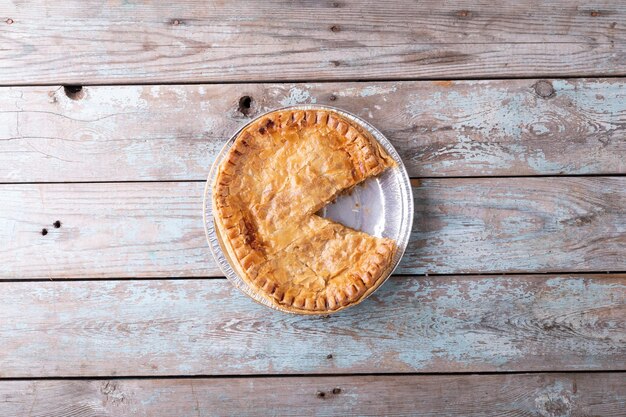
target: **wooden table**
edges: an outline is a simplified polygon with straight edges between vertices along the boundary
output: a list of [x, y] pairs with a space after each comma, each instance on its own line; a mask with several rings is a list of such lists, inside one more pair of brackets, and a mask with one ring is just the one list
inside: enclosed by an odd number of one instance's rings
[[[267, 1], [256, 5], [242, 1], [5, 1], [0, 1], [0, 261], [0, 416], [330, 415], [395, 415], [624, 416], [626, 409], [626, 85], [626, 31], [626, 2], [612, 1], [552, 0], [447, 2], [435, 1]], [[278, 313], [251, 302], [222, 278], [205, 241], [202, 217], [202, 191], [212, 160], [230, 134], [257, 114], [281, 106], [303, 103], [331, 104], [362, 116], [380, 129], [398, 149], [412, 178], [415, 208], [412, 240], [396, 275], [362, 305], [330, 317], [301, 317]]]

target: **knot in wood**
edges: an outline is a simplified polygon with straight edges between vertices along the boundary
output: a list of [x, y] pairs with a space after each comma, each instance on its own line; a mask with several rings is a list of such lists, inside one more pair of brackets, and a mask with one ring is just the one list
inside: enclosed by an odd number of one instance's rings
[[537, 82], [534, 86], [535, 91], [538, 96], [547, 99], [555, 96], [555, 91], [552, 85], [549, 81], [542, 80]]

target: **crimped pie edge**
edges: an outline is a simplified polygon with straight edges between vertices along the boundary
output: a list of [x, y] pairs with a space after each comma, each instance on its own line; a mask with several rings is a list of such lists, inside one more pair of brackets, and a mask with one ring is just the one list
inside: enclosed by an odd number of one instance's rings
[[236, 225], [228, 222], [228, 213], [225, 207], [215, 202], [228, 193], [227, 187], [234, 172], [234, 167], [243, 153], [248, 151], [246, 141], [251, 132], [262, 129], [280, 129], [296, 123], [304, 123], [308, 126], [323, 124], [328, 126], [356, 145], [354, 160], [363, 164], [353, 164], [359, 167], [358, 177], [359, 181], [378, 174], [395, 162], [371, 135], [333, 110], [328, 109], [308, 110], [298, 110], [282, 109], [266, 114], [242, 129], [237, 136], [231, 148], [219, 167], [213, 190], [213, 211], [217, 214], [214, 219], [218, 232], [231, 260], [232, 265], [243, 280], [250, 285], [258, 289], [261, 296], [279, 309], [301, 314], [330, 314], [359, 303], [378, 287], [385, 274], [393, 268], [392, 261], [397, 246], [392, 240], [386, 239], [383, 252], [377, 252], [377, 262], [370, 262], [366, 270], [360, 269], [355, 272], [363, 286], [352, 284], [342, 291], [344, 295], [331, 301], [327, 299], [322, 306], [319, 301], [320, 295], [317, 300], [306, 299], [298, 306], [294, 304], [295, 300], [286, 303], [284, 298], [278, 299], [275, 295], [279, 285], [264, 277], [250, 278], [251, 270], [257, 264], [253, 261], [257, 255], [239, 236], [228, 237], [228, 230]]

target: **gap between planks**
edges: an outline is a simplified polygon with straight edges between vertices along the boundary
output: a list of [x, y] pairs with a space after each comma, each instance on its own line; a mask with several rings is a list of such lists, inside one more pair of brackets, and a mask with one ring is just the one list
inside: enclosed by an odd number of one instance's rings
[[15, 83], [8, 85], [1, 85], [2, 88], [52, 87], [76, 86], [87, 87], [98, 87], [169, 86], [174, 87], [178, 86], [215, 85], [260, 84], [304, 84], [359, 83], [409, 82], [434, 82], [457, 81], [504, 81], [527, 80], [551, 80], [555, 79], [568, 80], [586, 80], [599, 78], [610, 79], [618, 79], [626, 77], [626, 72], [622, 73], [590, 74], [573, 75], [561, 74], [541, 74], [525, 76], [499, 76], [491, 77], [487, 76], [459, 77], [449, 77], [441, 78], [437, 77], [377, 78], [373, 79], [367, 78], [354, 78], [322, 79], [312, 78], [308, 79], [272, 80], [252, 80], [196, 81], [191, 80], [179, 82], [157, 81], [118, 82], [96, 83], [83, 82], [79, 83], [56, 82], [26, 84]]
[[186, 374], [157, 375], [153, 376], [145, 375], [78, 376], [57, 376], [35, 377], [0, 377], [0, 382], [21, 381], [88, 381], [93, 380], [97, 381], [108, 380], [161, 380], [184, 379], [192, 380], [199, 379], [235, 379], [239, 378], [254, 379], [281, 378], [314, 378], [335, 377], [339, 378], [346, 377], [382, 377], [405, 376], [469, 376], [526, 375], [554, 375], [561, 374], [574, 375], [597, 374], [626, 374], [626, 369], [597, 369], [595, 370], [553, 370], [533, 371], [517, 370], [507, 371], [466, 371], [416, 372], [346, 373], [319, 373], [273, 374], [231, 374], [227, 375], [201, 374], [190, 375]]
[[[427, 278], [434, 277], [439, 278], [443, 277], [489, 278], [494, 278], [514, 276], [529, 277], [540, 277], [554, 275], [570, 275], [574, 274], [582, 277], [591, 276], [605, 275], [609, 277], [613, 275], [621, 275], [626, 274], [626, 270], [623, 271], [615, 270], [609, 271], [587, 271], [580, 273], [574, 273], [570, 271], [560, 271], [538, 272], [518, 273], [514, 272], [504, 273], [497, 273], [489, 272], [477, 274], [475, 273], [466, 273], [444, 274], [434, 273], [422, 274], [400, 273], [395, 273], [388, 279], [399, 278]], [[196, 276], [184, 277], [163, 277], [156, 276], [152, 277], [116, 277], [92, 278], [88, 277], [68, 278], [38, 278], [16, 279], [4, 279], [0, 280], [0, 285], [7, 283], [48, 282], [79, 282], [83, 281], [88, 282], [94, 281], [98, 282], [111, 281], [161, 281], [165, 280], [172, 281], [197, 280], [204, 281], [209, 280], [214, 281], [227, 280], [226, 276], [210, 276], [200, 277]]]

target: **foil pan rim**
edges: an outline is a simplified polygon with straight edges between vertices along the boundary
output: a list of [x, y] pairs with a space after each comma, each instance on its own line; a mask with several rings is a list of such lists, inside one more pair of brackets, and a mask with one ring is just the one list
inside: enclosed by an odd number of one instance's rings
[[401, 221], [400, 236], [396, 239], [397, 247], [392, 264], [388, 269], [372, 291], [354, 303], [350, 304], [346, 308], [352, 307], [362, 302], [378, 290], [397, 268], [407, 248], [413, 223], [414, 209], [412, 189], [409, 175], [403, 162], [395, 148], [391, 143], [378, 129], [362, 118], [345, 110], [332, 106], [312, 104], [308, 105], [287, 106], [274, 109], [262, 113], [242, 125], [225, 143], [218, 153], [210, 169], [204, 190], [203, 209], [203, 219], [206, 238], [213, 257], [228, 280], [242, 292], [255, 301], [275, 310], [292, 314], [325, 315], [337, 313], [343, 309], [325, 312], [297, 313], [273, 304], [241, 278], [233, 267], [226, 251], [222, 248], [213, 217], [212, 196], [213, 186], [217, 176], [218, 168], [234, 141], [243, 130], [251, 124], [270, 113], [283, 110], [329, 110], [337, 113], [356, 124], [371, 134], [396, 162], [397, 166], [391, 169], [396, 171], [396, 175], [400, 182], [400, 190], [403, 195], [401, 207], [397, 207]]

